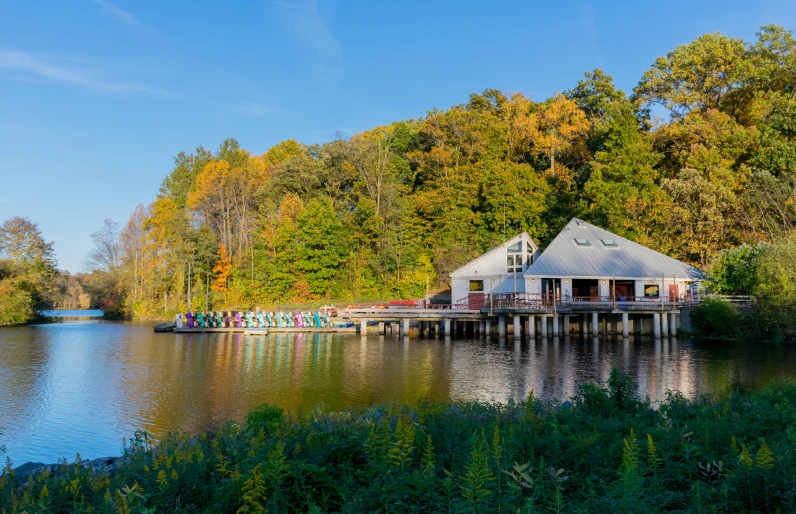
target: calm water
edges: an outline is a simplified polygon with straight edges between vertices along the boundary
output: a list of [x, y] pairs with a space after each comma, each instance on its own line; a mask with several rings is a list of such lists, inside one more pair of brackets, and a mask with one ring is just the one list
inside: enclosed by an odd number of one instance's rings
[[269, 336], [153, 334], [151, 324], [91, 321], [0, 329], [0, 442], [17, 465], [30, 460], [48, 462], [80, 452], [85, 459], [120, 454], [122, 438], [144, 428], [157, 437], [177, 427], [192, 431], [243, 417], [250, 409], [266, 401], [290, 410], [309, 409], [321, 401], [333, 409], [386, 401], [415, 401], [419, 398], [504, 401], [510, 397], [523, 399], [533, 389], [538, 397], [564, 399], [573, 395], [579, 382], [606, 380], [612, 366], [620, 367], [640, 381], [640, 393], [660, 401], [668, 389], [677, 389], [690, 396], [731, 386], [758, 387], [773, 379], [796, 378], [796, 350], [771, 346], [698, 344], [687, 340], [658, 342], [648, 339], [621, 339], [505, 342], [463, 339], [411, 339], [408, 343], [396, 337], [319, 334], [274, 334]]

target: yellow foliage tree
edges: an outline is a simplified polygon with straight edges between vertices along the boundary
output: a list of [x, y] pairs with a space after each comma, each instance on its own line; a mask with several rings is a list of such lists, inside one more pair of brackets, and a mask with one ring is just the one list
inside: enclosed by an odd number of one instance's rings
[[569, 149], [574, 141], [588, 131], [590, 126], [585, 114], [574, 101], [568, 99], [559, 93], [543, 106], [538, 118], [539, 124], [539, 132], [535, 142], [539, 149], [549, 156], [551, 164], [550, 169], [555, 171], [555, 153]]
[[227, 290], [229, 276], [232, 269], [232, 263], [225, 244], [221, 243], [219, 246], [219, 257], [212, 270], [215, 275], [211, 288], [213, 291], [225, 293]]

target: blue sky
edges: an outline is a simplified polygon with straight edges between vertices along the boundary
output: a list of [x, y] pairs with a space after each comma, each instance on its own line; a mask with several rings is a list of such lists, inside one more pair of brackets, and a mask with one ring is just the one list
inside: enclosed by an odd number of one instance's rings
[[655, 58], [703, 33], [717, 31], [751, 40], [760, 25], [775, 23], [796, 29], [796, 1], [766, 1], [570, 2], [323, 1], [319, 0], [206, 2], [202, 1], [116, 0], [28, 1], [0, 0], [0, 221], [19, 214], [38, 222], [46, 238], [54, 241], [61, 268], [82, 271], [90, 236], [107, 216], [123, 224], [138, 203], [151, 203], [176, 154], [202, 145], [214, 149], [226, 137], [236, 137], [246, 149], [259, 154], [285, 138], [309, 143], [329, 141], [338, 130], [349, 135], [390, 121], [421, 117], [429, 108], [447, 108], [486, 88], [524, 92], [539, 100], [573, 86], [585, 72], [598, 66], [614, 77], [619, 86], [629, 92]]

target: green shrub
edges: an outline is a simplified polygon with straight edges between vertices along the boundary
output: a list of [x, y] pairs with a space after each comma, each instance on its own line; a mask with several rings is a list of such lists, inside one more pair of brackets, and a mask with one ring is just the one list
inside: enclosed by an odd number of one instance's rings
[[284, 410], [276, 406], [268, 404], [264, 404], [259, 406], [253, 411], [247, 414], [247, 430], [254, 431], [265, 430], [265, 434], [273, 433], [285, 423]]
[[721, 339], [728, 338], [734, 338], [738, 336], [741, 317], [735, 307], [725, 300], [711, 297], [707, 297], [701, 304], [694, 309], [692, 316], [692, 320], [696, 336], [700, 338], [717, 338]]

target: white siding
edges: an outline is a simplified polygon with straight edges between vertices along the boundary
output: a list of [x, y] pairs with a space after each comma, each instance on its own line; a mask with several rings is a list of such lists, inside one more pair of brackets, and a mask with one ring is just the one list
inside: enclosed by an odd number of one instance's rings
[[487, 294], [491, 292], [495, 294], [503, 293], [524, 292], [526, 284], [523, 273], [507, 273], [507, 257], [508, 253], [507, 249], [518, 241], [522, 241], [522, 252], [518, 254], [512, 252], [512, 255], [521, 255], [523, 260], [522, 272], [527, 269], [527, 253], [528, 247], [534, 251], [534, 259], [539, 257], [538, 248], [525, 234], [521, 234], [464, 266], [451, 275], [451, 302], [455, 304], [467, 300], [469, 293], [469, 280], [484, 280], [483, 293]]

